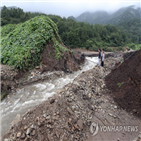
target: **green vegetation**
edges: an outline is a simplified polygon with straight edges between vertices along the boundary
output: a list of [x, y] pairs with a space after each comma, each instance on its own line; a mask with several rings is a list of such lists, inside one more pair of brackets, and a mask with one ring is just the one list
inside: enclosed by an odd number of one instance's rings
[[117, 84], [119, 88], [125, 83], [123, 82]]
[[1, 24], [2, 26], [8, 24], [17, 24], [21, 22], [24, 22], [36, 16], [44, 15], [46, 14], [35, 12], [37, 13], [25, 12], [20, 8], [8, 8], [5, 6], [4, 6], [1, 11]]
[[40, 64], [41, 62], [42, 53], [45, 46], [51, 42], [53, 42], [54, 46], [55, 54], [56, 59], [59, 59], [67, 49], [63, 47], [60, 43], [61, 43], [61, 40], [58, 34], [58, 30], [56, 25], [51, 19], [46, 16], [38, 16], [36, 17], [31, 19], [23, 23], [17, 24], [16, 26], [14, 25], [7, 25], [2, 27], [1, 30], [2, 34], [1, 39], [1, 63], [3, 64], [7, 64], [21, 70], [27, 70], [32, 68]]
[[[138, 37], [134, 37], [134, 38], [129, 34], [128, 33], [123, 31], [116, 27], [111, 25], [98, 25], [100, 24], [91, 25], [87, 23], [85, 23], [77, 22], [71, 19], [67, 19], [63, 18], [56, 17], [56, 20], [55, 17], [56, 16], [49, 16], [57, 25], [59, 30], [59, 34], [64, 42], [69, 46], [72, 48], [78, 48], [76, 47], [85, 48], [91, 50], [96, 50], [99, 48], [103, 48], [108, 51], [111, 51], [109, 47], [122, 47], [133, 42], [133, 43], [137, 43], [138, 41]], [[58, 21], [57, 19], [58, 18]]]
[[138, 43], [141, 44], [141, 19], [135, 19], [128, 21], [127, 21], [119, 24], [116, 26], [125, 32], [128, 32], [130, 34], [130, 38], [132, 35], [133, 41], [134, 43]]
[[1, 92], [1, 100], [3, 100], [7, 95], [7, 93], [5, 92]]
[[135, 19], [141, 19], [141, 8], [136, 8], [136, 7], [132, 5], [133, 6], [129, 6], [127, 7], [121, 8], [118, 10], [112, 13], [108, 13], [108, 12], [101, 10], [103, 11], [97, 11], [90, 13], [92, 12], [85, 12], [83, 13], [79, 16], [75, 18], [76, 21], [83, 22], [87, 22], [91, 24], [106, 24], [117, 25], [121, 23]]
[[128, 44], [127, 46], [132, 49], [134, 50], [138, 50], [141, 49], [141, 44], [130, 43], [132, 44]]
[[[87, 13], [81, 15], [83, 20], [83, 16], [86, 18], [93, 19], [91, 16], [92, 16], [96, 17], [95, 21], [97, 20], [99, 24], [92, 25], [88, 23], [80, 22], [76, 22], [77, 18], [71, 17], [67, 18], [62, 18], [59, 16], [53, 15], [49, 15], [47, 16], [55, 22], [58, 28], [58, 32], [63, 41], [71, 48], [84, 48], [90, 50], [97, 50], [98, 48], [102, 48], [106, 50], [107, 51], [112, 51], [123, 50], [127, 47], [131, 48], [135, 50], [139, 48], [139, 44], [141, 44], [141, 19], [138, 19], [138, 13], [140, 12], [140, 8], [135, 10], [132, 6], [128, 6], [130, 7], [120, 9], [120, 10], [116, 12], [111, 15], [103, 11], [94, 13], [90, 16], [85, 15], [89, 14], [87, 15], [91, 14], [87, 12]], [[18, 23], [26, 21], [38, 15], [44, 15], [41, 13], [37, 13], [23, 12], [23, 10], [19, 8], [15, 9], [13, 8], [9, 9], [4, 6], [1, 12], [1, 14], [2, 20], [1, 18], [3, 28], [7, 28], [8, 29], [2, 31], [2, 36], [6, 35], [17, 27], [16, 23]], [[62, 56], [60, 52], [65, 50], [64, 49], [60, 44], [56, 43], [56, 49], [55, 47], [56, 57], [57, 59]], [[10, 24], [10, 23], [14, 23], [16, 25], [11, 25], [4, 27], [3, 25]], [[107, 24], [105, 23], [110, 23], [108, 24], [114, 23], [114, 25], [98, 25], [101, 24]], [[130, 20], [128, 22], [126, 16], [128, 15]], [[134, 14], [130, 14], [133, 12], [129, 12], [133, 10]], [[106, 20], [113, 20], [110, 22], [104, 20]], [[45, 39], [46, 35], [44, 34]], [[119, 21], [121, 22], [116, 22]], [[59, 49], [60, 51], [57, 50]]]

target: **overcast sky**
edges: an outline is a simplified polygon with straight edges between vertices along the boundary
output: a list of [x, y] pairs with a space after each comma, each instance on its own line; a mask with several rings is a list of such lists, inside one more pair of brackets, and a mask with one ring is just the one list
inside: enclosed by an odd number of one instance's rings
[[61, 17], [65, 17], [72, 16], [76, 17], [83, 13], [84, 12], [88, 11], [93, 12], [97, 10], [105, 10], [109, 12], [112, 12], [118, 10], [119, 8], [128, 6], [132, 5], [136, 5], [137, 7], [141, 7], [141, 0], [110, 0], [112, 1], [106, 0], [1, 0], [1, 6], [16, 6], [21, 8], [25, 11], [38, 12], [42, 12], [47, 14], [51, 14], [60, 15]]

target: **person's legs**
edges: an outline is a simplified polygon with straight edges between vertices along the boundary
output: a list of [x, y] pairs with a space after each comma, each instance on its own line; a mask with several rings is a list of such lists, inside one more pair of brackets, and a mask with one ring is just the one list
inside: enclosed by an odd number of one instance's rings
[[101, 64], [102, 68], [104, 64], [103, 65], [104, 62], [102, 60]]
[[98, 67], [100, 67], [100, 64], [101, 60], [99, 58], [98, 60]]

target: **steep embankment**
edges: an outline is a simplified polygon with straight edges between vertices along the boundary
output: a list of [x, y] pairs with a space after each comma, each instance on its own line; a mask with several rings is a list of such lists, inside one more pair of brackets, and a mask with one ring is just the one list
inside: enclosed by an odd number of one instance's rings
[[1, 34], [2, 38], [1, 39], [1, 63], [10, 66], [12, 66], [17, 72], [16, 74], [11, 72], [10, 77], [5, 75], [7, 74], [4, 72], [6, 71], [2, 70], [2, 91], [8, 88], [10, 90], [11, 86], [4, 83], [6, 81], [12, 80], [11, 84], [15, 83], [14, 87], [18, 84], [16, 84], [17, 79], [21, 79], [23, 77], [23, 73], [21, 76], [21, 72], [26, 72], [36, 67], [40, 69], [41, 72], [48, 71], [59, 70], [68, 71], [70, 72], [75, 71], [79, 69], [79, 65], [84, 62], [84, 57], [83, 57], [79, 54], [65, 47], [62, 42], [58, 34], [58, 30], [56, 25], [51, 19], [46, 16], [38, 16], [23, 23], [15, 25], [7, 25], [2, 27]]
[[112, 91], [112, 95], [115, 100], [119, 106], [120, 106], [128, 111], [132, 112], [138, 116], [141, 117], [141, 50], [140, 50], [136, 52], [129, 55], [131, 56], [130, 58], [125, 60], [121, 65], [116, 68], [106, 77], [107, 87]]

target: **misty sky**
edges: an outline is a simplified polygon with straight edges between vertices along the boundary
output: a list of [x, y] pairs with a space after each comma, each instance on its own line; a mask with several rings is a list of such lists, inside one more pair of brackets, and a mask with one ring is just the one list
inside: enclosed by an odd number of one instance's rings
[[113, 1], [105, 0], [1, 0], [1, 6], [16, 6], [21, 8], [25, 11], [38, 12], [43, 12], [41, 13], [60, 15], [61, 17], [65, 17], [72, 16], [76, 17], [78, 16], [84, 12], [88, 11], [93, 12], [99, 10], [105, 10], [108, 12], [113, 12], [119, 9], [119, 8], [128, 6], [132, 5], [136, 5], [137, 7], [141, 7], [141, 0], [111, 0]]

